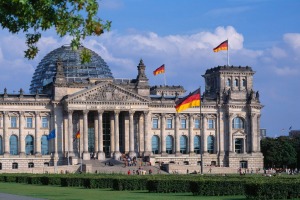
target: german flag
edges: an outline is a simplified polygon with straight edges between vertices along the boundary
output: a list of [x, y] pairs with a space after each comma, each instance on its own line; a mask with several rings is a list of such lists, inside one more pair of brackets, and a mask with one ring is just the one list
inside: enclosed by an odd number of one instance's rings
[[75, 136], [74, 140], [75, 142], [75, 140], [80, 138], [80, 130], [78, 130]]
[[156, 75], [163, 73], [165, 73], [165, 68], [164, 64], [160, 66], [160, 67], [153, 71], [153, 74]]
[[181, 111], [185, 110], [194, 106], [200, 106], [201, 102], [200, 92], [200, 88], [199, 88], [192, 93], [176, 102], [176, 106], [175, 107], [177, 112], [181, 112]]
[[218, 52], [222, 50], [228, 50], [228, 40], [227, 40], [223, 42], [212, 50], [215, 52]]

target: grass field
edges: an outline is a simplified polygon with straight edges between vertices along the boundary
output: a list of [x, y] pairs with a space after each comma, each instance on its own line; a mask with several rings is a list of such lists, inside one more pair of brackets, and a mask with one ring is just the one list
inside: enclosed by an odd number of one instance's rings
[[30, 185], [26, 184], [12, 183], [6, 183], [0, 182], [0, 192], [18, 195], [55, 200], [109, 200], [113, 199], [132, 200], [140, 199], [147, 200], [185, 200], [195, 199], [200, 200], [246, 200], [245, 196], [229, 196], [215, 197], [217, 196], [209, 197], [204, 197], [194, 196], [190, 193], [149, 193], [146, 191], [113, 191], [110, 189], [89, 189], [77, 188], [54, 186]]

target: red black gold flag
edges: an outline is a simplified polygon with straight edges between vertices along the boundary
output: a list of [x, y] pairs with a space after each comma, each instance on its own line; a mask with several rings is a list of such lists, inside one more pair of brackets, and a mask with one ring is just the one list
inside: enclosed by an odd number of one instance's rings
[[152, 74], [157, 75], [163, 73], [165, 73], [165, 68], [164, 64], [158, 68], [152, 72], [154, 73]]
[[181, 111], [185, 110], [194, 106], [200, 106], [201, 102], [200, 92], [200, 88], [199, 88], [192, 93], [176, 102], [176, 106], [175, 107], [177, 112], [181, 112]]
[[80, 130], [78, 130], [75, 136], [74, 140], [75, 142], [75, 140], [80, 138]]
[[228, 40], [227, 40], [223, 42], [212, 50], [215, 52], [218, 52], [222, 50], [228, 50]]

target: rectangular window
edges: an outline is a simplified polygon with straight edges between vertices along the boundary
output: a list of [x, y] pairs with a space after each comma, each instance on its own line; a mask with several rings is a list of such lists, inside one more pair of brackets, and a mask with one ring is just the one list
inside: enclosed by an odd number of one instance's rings
[[12, 128], [16, 128], [17, 126], [17, 117], [13, 116], [12, 118], [11, 116], [11, 126]]
[[158, 129], [158, 118], [153, 118], [152, 123], [152, 128], [157, 129]]
[[33, 120], [32, 117], [28, 117], [26, 118], [27, 124], [27, 128], [32, 128], [33, 127], [32, 124]]
[[213, 119], [208, 119], [208, 128], [210, 129], [214, 129], [215, 127], [215, 120]]
[[186, 129], [186, 119], [181, 119], [181, 127], [182, 129]]
[[200, 129], [200, 119], [195, 119], [194, 126], [194, 128], [199, 129]]
[[172, 129], [172, 119], [167, 119], [167, 127], [168, 129]]
[[42, 128], [48, 128], [48, 118], [46, 117], [42, 117]]

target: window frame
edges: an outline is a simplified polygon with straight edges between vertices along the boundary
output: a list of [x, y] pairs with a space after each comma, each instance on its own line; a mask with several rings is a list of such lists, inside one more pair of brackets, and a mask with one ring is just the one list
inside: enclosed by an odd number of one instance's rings
[[180, 121], [181, 129], [187, 129], [187, 119], [185, 118], [181, 118]]
[[[43, 115], [41, 122], [42, 120], [42, 128], [49, 128], [49, 121], [48, 117], [44, 116]], [[44, 121], [45, 120], [47, 121]]]
[[[31, 117], [26, 117], [26, 128], [33, 128], [33, 118]], [[30, 122], [30, 120], [31, 120], [31, 121]]]
[[208, 122], [208, 129], [215, 129], [215, 119], [209, 118], [207, 122]]
[[[159, 119], [157, 118], [152, 118], [152, 128], [154, 129], [158, 129], [159, 127]], [[156, 126], [155, 127], [155, 125], [156, 125]]]
[[170, 118], [165, 119], [167, 120], [167, 129], [172, 129], [173, 127], [173, 120], [174, 119]]
[[10, 123], [11, 127], [12, 128], [17, 128], [17, 117], [15, 116], [11, 116], [10, 119], [11, 125]]

